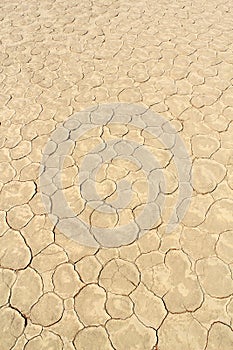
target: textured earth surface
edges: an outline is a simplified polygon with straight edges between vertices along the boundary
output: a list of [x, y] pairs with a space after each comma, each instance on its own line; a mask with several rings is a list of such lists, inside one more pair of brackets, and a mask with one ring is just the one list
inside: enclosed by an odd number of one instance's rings
[[[213, 0], [168, 1], [78, 0], [30, 0], [25, 2], [5, 0], [0, 5], [0, 262], [0, 350], [185, 350], [233, 350], [233, 82], [233, 1]], [[166, 234], [166, 228], [179, 186], [176, 170], [168, 151], [141, 130], [131, 128], [125, 123], [102, 129], [108, 139], [121, 138], [140, 142], [158, 157], [167, 181], [166, 203], [158, 224], [142, 237], [127, 245], [116, 248], [104, 248], [83, 246], [64, 235], [50, 220], [41, 200], [39, 181], [39, 170], [44, 148], [55, 128], [74, 113], [99, 104], [124, 102], [143, 105], [167, 119], [183, 139], [193, 165], [193, 189], [190, 207], [185, 216], [172, 233]], [[107, 218], [96, 211], [85, 210], [75, 195], [78, 161], [99, 142], [99, 134], [89, 133], [79, 141], [77, 149], [65, 160], [62, 179], [65, 195], [70, 206], [86, 220], [100, 228], [112, 227], [136, 219], [135, 209], [146, 202], [147, 180], [143, 172], [131, 163], [112, 162], [101, 168], [96, 186], [103, 199], [115, 200], [117, 182], [124, 178], [132, 182], [132, 189], [135, 194], [130, 207], [117, 217], [113, 215]]]

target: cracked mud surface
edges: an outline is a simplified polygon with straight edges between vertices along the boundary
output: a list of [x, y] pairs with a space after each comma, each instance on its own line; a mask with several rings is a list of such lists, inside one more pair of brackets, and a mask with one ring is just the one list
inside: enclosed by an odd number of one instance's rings
[[[0, 203], [0, 350], [155, 350], [230, 350], [233, 346], [233, 138], [233, 7], [231, 1], [216, 0], [170, 1], [82, 1], [8, 1], [0, 5]], [[182, 138], [193, 165], [193, 189], [190, 207], [182, 220], [171, 234], [166, 234], [166, 224], [169, 220], [179, 185], [175, 167], [167, 152], [145, 131], [141, 132], [125, 123], [104, 128], [106, 139], [120, 138], [140, 142], [158, 157], [167, 181], [165, 209], [158, 225], [129, 245], [113, 248], [86, 247], [71, 240], [58, 230], [49, 219], [40, 197], [39, 170], [44, 148], [56, 127], [74, 113], [99, 104], [116, 102], [140, 103], [167, 119]], [[113, 162], [101, 168], [97, 175], [97, 190], [102, 199], [117, 200], [115, 183], [125, 178], [132, 182], [133, 195], [131, 206], [116, 217], [113, 213], [107, 221], [96, 211], [84, 210], [82, 201], [76, 199], [77, 164], [91, 147], [96, 147], [99, 141], [99, 130], [95, 133], [87, 133], [65, 162], [62, 177], [65, 196], [73, 210], [102, 229], [124, 223], [136, 217], [132, 209], [144, 204], [147, 191], [146, 175], [132, 162]]]

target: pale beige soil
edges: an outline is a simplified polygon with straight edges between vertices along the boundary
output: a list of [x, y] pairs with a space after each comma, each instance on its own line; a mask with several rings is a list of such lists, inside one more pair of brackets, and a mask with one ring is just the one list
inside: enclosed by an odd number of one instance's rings
[[[168, 350], [229, 350], [233, 348], [233, 140], [233, 1], [213, 0], [170, 1], [166, 0], [114, 0], [41, 0], [15, 1], [5, 0], [0, 3], [0, 255], [0, 350], [142, 350]], [[82, 246], [68, 238], [53, 227], [43, 206], [39, 191], [39, 169], [44, 147], [56, 126], [74, 113], [95, 104], [113, 102], [142, 103], [169, 120], [183, 139], [193, 164], [193, 191], [191, 205], [186, 215], [172, 234], [166, 234], [166, 222], [174, 202], [174, 194], [178, 186], [174, 164], [170, 164], [165, 151], [157, 153], [168, 177], [168, 197], [160, 225], [132, 244], [118, 248], [101, 249]], [[145, 203], [146, 181], [144, 175], [132, 167], [129, 175], [125, 174], [126, 166], [112, 164], [108, 171], [103, 167], [98, 176], [105, 184], [97, 189], [103, 197], [114, 195], [115, 183], [126, 175], [134, 182], [135, 190], [140, 195], [133, 198], [133, 206]], [[77, 169], [71, 158], [63, 172], [63, 182], [68, 200], [75, 210], [82, 210], [83, 220], [88, 220], [90, 215], [73, 196], [73, 182]], [[110, 137], [128, 135], [134, 140], [141, 139], [153, 151], [158, 146], [141, 133], [122, 125], [105, 131]], [[75, 161], [85, 154], [98, 137], [89, 134], [76, 156]], [[97, 211], [92, 217], [92, 223], [104, 228], [107, 224]], [[122, 212], [121, 223], [132, 219], [132, 211]], [[116, 220], [113, 214], [106, 226], [115, 226]]]

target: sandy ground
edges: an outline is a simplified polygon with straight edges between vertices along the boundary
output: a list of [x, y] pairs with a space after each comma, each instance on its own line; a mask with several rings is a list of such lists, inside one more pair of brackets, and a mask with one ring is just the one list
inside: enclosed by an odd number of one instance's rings
[[[233, 215], [233, 1], [213, 0], [204, 1], [124, 0], [60, 0], [14, 1], [7, 0], [0, 3], [0, 278], [0, 350], [9, 350], [228, 350], [233, 349]], [[147, 204], [148, 178], [135, 162], [122, 158], [100, 166], [95, 188], [103, 200], [115, 201], [117, 197], [117, 183], [124, 178], [129, 182], [134, 195], [128, 207], [118, 213], [104, 213], [85, 205], [78, 192], [77, 179], [80, 161], [99, 143], [118, 139], [140, 143], [158, 159], [167, 182], [166, 200], [159, 219], [143, 236], [126, 243], [107, 247], [84, 244], [72, 239], [51, 221], [41, 199], [39, 171], [45, 146], [56, 128], [76, 112], [114, 102], [127, 103], [150, 107], [150, 111], [165, 118], [183, 141], [193, 167], [191, 203], [182, 219], [177, 211], [177, 225], [169, 235], [166, 229], [182, 180], [177, 174], [174, 157], [148, 132], [149, 122], [140, 127], [133, 126], [122, 111], [122, 120], [116, 124], [98, 126], [82, 136], [71, 154], [67, 155], [62, 172], [62, 182], [67, 202], [89, 227], [97, 227], [100, 232], [137, 221], [141, 206]], [[151, 212], [143, 217], [145, 228], [150, 218]], [[127, 150], [120, 144], [116, 155]]]

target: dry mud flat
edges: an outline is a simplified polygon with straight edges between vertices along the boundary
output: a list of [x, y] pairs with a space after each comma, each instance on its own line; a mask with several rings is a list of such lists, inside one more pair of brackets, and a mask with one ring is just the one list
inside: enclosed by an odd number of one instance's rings
[[[6, 1], [0, 3], [0, 283], [0, 350], [150, 350], [156, 347], [160, 350], [229, 350], [233, 348], [233, 215], [233, 16], [233, 5], [231, 1], [134, 1], [45, 1]], [[151, 112], [164, 118], [182, 140], [192, 165], [193, 178], [190, 205], [182, 219], [180, 209], [176, 211], [177, 224], [169, 235], [166, 229], [183, 182], [176, 170], [176, 158], [169, 148], [159, 143], [148, 123], [132, 125], [132, 119], [125, 120], [124, 111], [116, 124], [100, 123], [80, 136], [72, 151], [65, 157], [61, 179], [65, 199], [87, 227], [96, 227], [99, 233], [97, 245], [72, 239], [48, 217], [48, 213], [65, 216], [63, 207], [55, 200], [57, 207], [47, 210], [42, 203], [39, 172], [46, 145], [59, 125], [63, 125], [75, 113], [115, 102], [149, 107]], [[166, 198], [156, 224], [143, 208], [148, 202], [148, 187], [150, 183], [142, 165], [150, 172], [156, 167], [166, 179], [166, 187], [159, 188]], [[123, 205], [125, 198], [130, 199], [126, 207], [110, 212], [100, 210], [93, 198], [93, 187], [87, 185], [89, 166], [109, 143], [116, 157], [107, 159], [97, 168], [95, 188], [102, 203]], [[130, 222], [135, 223], [148, 232], [139, 237], [129, 236], [129, 242], [103, 240], [101, 233], [107, 229], [113, 230]], [[132, 160], [136, 152], [135, 143], [144, 147], [161, 164], [151, 169], [150, 156], [142, 157], [140, 165]], [[81, 163], [86, 165], [81, 196], [77, 180]], [[51, 155], [55, 150], [60, 140], [55, 140]], [[124, 145], [130, 141], [132, 151]], [[68, 126], [75, 131], [79, 126]]]

